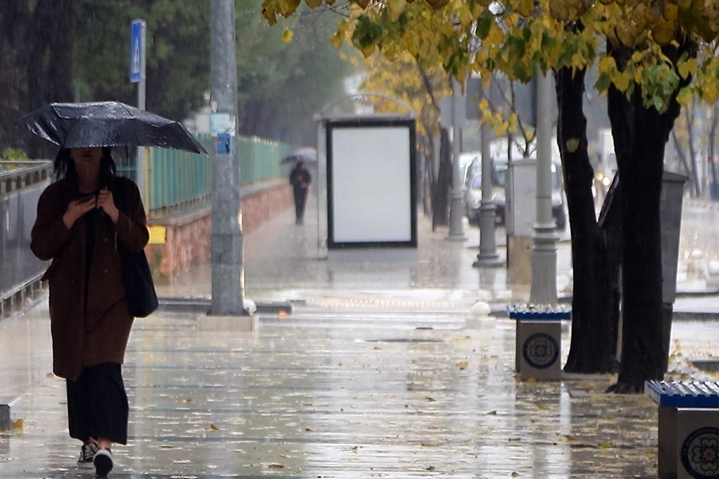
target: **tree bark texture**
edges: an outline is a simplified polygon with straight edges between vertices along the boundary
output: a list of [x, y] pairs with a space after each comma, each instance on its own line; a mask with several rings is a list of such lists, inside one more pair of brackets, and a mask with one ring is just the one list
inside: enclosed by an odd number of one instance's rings
[[641, 93], [635, 90], [630, 106], [634, 110], [633, 137], [630, 146], [630, 153], [619, 166], [623, 188], [621, 197], [623, 254], [622, 259], [622, 286], [623, 306], [622, 310], [623, 336], [621, 363], [618, 385], [621, 392], [642, 392], [644, 380], [663, 378], [663, 353], [661, 304], [662, 282], [660, 205], [666, 125], [666, 120], [655, 108], [647, 108], [643, 105]]
[[[687, 77], [674, 93], [665, 111], [661, 112], [652, 107], [645, 106], [640, 85], [636, 85], [632, 97], [627, 101], [610, 98], [609, 109], [616, 146], [621, 146], [617, 151], [618, 164], [622, 187], [621, 200], [622, 238], [622, 340], [620, 370], [617, 382], [609, 391], [628, 393], [642, 393], [645, 380], [657, 380], [663, 378], [668, 356], [663, 337], [661, 227], [660, 206], [665, 146], [681, 108], [676, 99], [677, 92], [692, 79]], [[675, 64], [683, 54], [696, 54], [695, 45], [685, 38], [679, 40], [679, 47], [670, 46], [664, 49], [664, 54]], [[632, 126], [627, 128], [623, 121]]]
[[572, 257], [574, 276], [574, 288], [572, 304], [572, 331], [570, 351], [564, 370], [568, 372], [589, 373], [603, 373], [612, 371], [615, 365], [614, 351], [616, 334], [611, 321], [611, 308], [607, 307], [607, 298], [611, 296], [611, 271], [606, 261], [606, 248], [602, 233], [597, 223], [591, 189], [594, 174], [587, 150], [587, 122], [583, 112], [583, 105], [585, 70], [574, 72], [565, 68], [555, 74], [559, 116], [557, 140], [561, 155], [563, 172], [567, 196], [572, 243]]
[[451, 147], [448, 130], [443, 127], [441, 134], [439, 170], [435, 187], [435, 193], [433, 202], [433, 226], [447, 226], [449, 223], [449, 198], [452, 182], [452, 170]]

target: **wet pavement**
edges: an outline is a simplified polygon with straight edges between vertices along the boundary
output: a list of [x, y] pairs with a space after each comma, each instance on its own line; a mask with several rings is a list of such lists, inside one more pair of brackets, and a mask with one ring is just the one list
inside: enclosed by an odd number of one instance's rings
[[[515, 373], [515, 322], [504, 317], [476, 317], [470, 310], [477, 301], [486, 301], [499, 311], [509, 302], [527, 300], [530, 287], [507, 283], [505, 268], [479, 269], [471, 267], [478, 251], [478, 229], [466, 229], [467, 242], [447, 241], [445, 227], [433, 232], [427, 220], [420, 219], [417, 257], [318, 259], [316, 244], [316, 218], [310, 214], [304, 226], [296, 226], [290, 210], [245, 236], [246, 297], [260, 303], [282, 302], [294, 305], [291, 313], [262, 313], [257, 333], [200, 332], [195, 314], [167, 309], [135, 323], [124, 370], [131, 408], [128, 445], [113, 447], [116, 467], [110, 478], [405, 478], [428, 477], [467, 478], [656, 478], [657, 409], [645, 395], [604, 395], [615, 376], [564, 376], [560, 382], [520, 381]], [[22, 427], [0, 435], [0, 478], [77, 478], [94, 476], [75, 467], [80, 446], [67, 436], [64, 381], [52, 376], [47, 302], [41, 302], [26, 314], [0, 322], [0, 399], [20, 396]], [[680, 289], [694, 292], [678, 299], [676, 310], [685, 314], [673, 326], [669, 378], [711, 378], [691, 365], [692, 358], [712, 359], [719, 336], [719, 323], [700, 314], [716, 310], [716, 296], [698, 295], [701, 286], [680, 262]], [[211, 291], [209, 267], [200, 267], [171, 286], [157, 288], [163, 297], [208, 297]], [[559, 243], [557, 284], [560, 295], [572, 293], [568, 242]], [[570, 323], [562, 323], [562, 363], [569, 349]], [[505, 256], [500, 230], [498, 253]]]

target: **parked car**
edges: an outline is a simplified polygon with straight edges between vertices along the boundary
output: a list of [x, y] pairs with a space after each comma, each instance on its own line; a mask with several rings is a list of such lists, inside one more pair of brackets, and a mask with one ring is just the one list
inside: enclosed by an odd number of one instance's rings
[[[506, 174], [508, 166], [507, 162], [500, 159], [494, 159], [492, 167], [493, 200], [496, 206], [495, 215], [495, 223], [500, 226], [505, 225], [506, 213]], [[468, 169], [467, 181], [465, 191], [466, 214], [471, 225], [477, 225], [482, 195], [481, 184], [481, 173], [470, 173], [474, 171], [481, 171], [481, 167], [473, 163]], [[561, 165], [557, 163], [552, 163], [552, 212], [557, 228], [561, 230], [565, 229], [567, 220], [565, 208], [565, 203], [561, 170]]]
[[482, 178], [481, 174], [474, 174], [471, 178], [467, 177], [464, 194], [465, 206], [465, 214], [469, 221], [470, 225], [478, 225], [478, 218], [477, 213], [481, 205], [482, 193]]

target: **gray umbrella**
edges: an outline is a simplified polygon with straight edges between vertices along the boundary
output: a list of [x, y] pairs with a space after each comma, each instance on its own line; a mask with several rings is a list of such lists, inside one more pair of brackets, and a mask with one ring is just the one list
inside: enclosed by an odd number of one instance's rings
[[95, 147], [152, 146], [184, 150], [200, 154], [208, 153], [182, 124], [119, 102], [110, 101], [89, 103], [50, 103], [14, 122], [57, 146], [68, 148]]
[[308, 165], [317, 163], [317, 149], [310, 147], [305, 147], [296, 150], [291, 154], [282, 159], [281, 164], [284, 165], [291, 164], [293, 165], [303, 160]]

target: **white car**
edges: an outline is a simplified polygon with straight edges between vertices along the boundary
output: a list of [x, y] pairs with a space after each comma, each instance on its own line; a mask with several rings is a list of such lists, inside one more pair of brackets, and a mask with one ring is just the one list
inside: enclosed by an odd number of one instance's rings
[[[506, 200], [505, 195], [507, 162], [495, 159], [492, 164], [493, 168], [492, 174], [493, 200], [496, 206], [495, 221], [497, 225], [504, 225], [506, 214]], [[558, 230], [564, 230], [566, 226], [566, 214], [564, 204], [563, 184], [560, 164], [552, 163], [552, 213]], [[471, 225], [478, 225], [478, 216], [482, 198], [481, 181], [481, 173], [468, 174], [465, 189], [466, 214]], [[470, 167], [468, 171], [479, 171], [478, 166]]]

